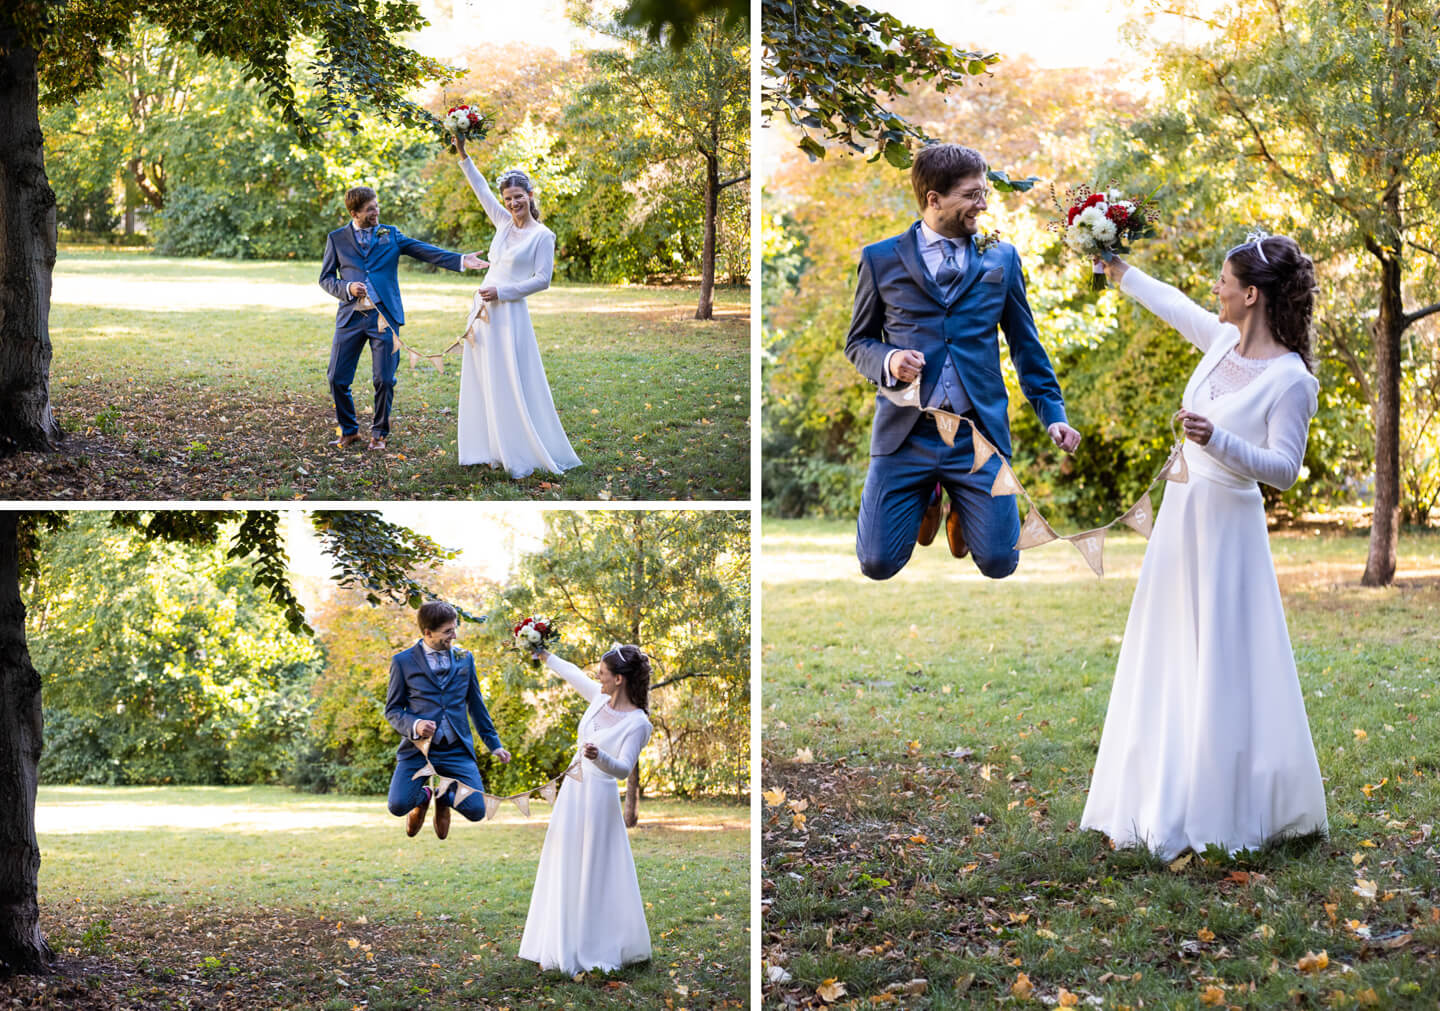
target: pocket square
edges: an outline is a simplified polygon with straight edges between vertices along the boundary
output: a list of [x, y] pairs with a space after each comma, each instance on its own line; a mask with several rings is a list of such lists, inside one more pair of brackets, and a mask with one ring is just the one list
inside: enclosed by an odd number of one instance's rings
[[998, 284], [1003, 282], [1004, 274], [1003, 268], [999, 267], [990, 270], [983, 275], [981, 279], [982, 283]]

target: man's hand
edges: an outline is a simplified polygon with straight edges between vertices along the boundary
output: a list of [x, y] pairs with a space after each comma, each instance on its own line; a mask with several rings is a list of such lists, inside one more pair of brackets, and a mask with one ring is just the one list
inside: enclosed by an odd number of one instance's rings
[[469, 270], [480, 270], [488, 268], [490, 266], [489, 262], [481, 258], [479, 251], [463, 254], [462, 259], [462, 269]]
[[899, 381], [907, 384], [914, 381], [921, 374], [925, 360], [923, 354], [915, 350], [907, 349], [898, 351], [891, 355], [889, 362], [889, 367], [892, 375]]
[[1052, 423], [1048, 428], [1047, 432], [1056, 445], [1067, 454], [1072, 453], [1079, 444], [1082, 438], [1080, 433], [1063, 422]]
[[422, 719], [415, 721], [412, 731], [414, 739], [424, 739], [432, 736], [435, 732], [437, 725], [435, 721]]
[[365, 297], [368, 293], [366, 286], [363, 282], [349, 282], [348, 291], [352, 298], [360, 298]]
[[496, 287], [492, 286], [489, 286], [479, 289], [480, 296], [487, 302], [494, 302], [498, 300], [498, 291]]
[[512, 759], [511, 753], [503, 747], [492, 752], [492, 756], [500, 760], [502, 764], [508, 764]]

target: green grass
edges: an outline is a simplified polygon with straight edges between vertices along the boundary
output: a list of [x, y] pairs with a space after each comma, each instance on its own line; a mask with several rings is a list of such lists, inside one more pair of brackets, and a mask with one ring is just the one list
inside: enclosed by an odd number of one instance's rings
[[[70, 992], [71, 1007], [202, 1007], [349, 1009], [591, 1007], [739, 1007], [747, 1003], [749, 982], [748, 812], [740, 806], [642, 799], [639, 826], [629, 832], [655, 953], [652, 962], [574, 981], [516, 958], [549, 808], [537, 801], [529, 819], [509, 807], [491, 823], [470, 823], [456, 815], [447, 841], [436, 840], [428, 821], [421, 835], [410, 839], [379, 797], [315, 797], [277, 788], [41, 788], [37, 807], [42, 925], [61, 962]], [[39, 1000], [34, 981], [12, 981], [0, 994]], [[122, 993], [132, 1003], [100, 1004], [98, 995]]]
[[[6, 464], [0, 482], [14, 498], [207, 499], [747, 499], [749, 495], [749, 290], [720, 289], [714, 321], [692, 320], [697, 292], [689, 287], [559, 285], [529, 300], [552, 394], [569, 438], [585, 465], [562, 477], [540, 473], [519, 481], [485, 467], [460, 467], [456, 461], [455, 411], [459, 387], [459, 349], [447, 356], [443, 374], [424, 364], [414, 372], [403, 350], [387, 453], [330, 449], [336, 430], [326, 375], [336, 303], [317, 285], [318, 264], [184, 259], [66, 249], [57, 260], [50, 320], [52, 400], [62, 425], [74, 436], [61, 454], [27, 454]], [[403, 339], [422, 352], [441, 352], [461, 330], [479, 276], [401, 269], [407, 316]], [[353, 388], [363, 431], [367, 429], [371, 398], [368, 351], [363, 353]]]
[[[1440, 995], [1440, 735], [1440, 535], [1404, 536], [1397, 587], [1361, 589], [1367, 541], [1355, 534], [1280, 533], [1271, 537], [1308, 713], [1327, 793], [1331, 835], [1230, 858], [1203, 856], [1173, 870], [1145, 853], [1111, 851], [1101, 836], [1077, 830], [1144, 541], [1128, 533], [1106, 538], [1106, 578], [1096, 579], [1070, 545], [1052, 544], [1025, 552], [1015, 577], [992, 583], [946, 553], [942, 536], [891, 582], [870, 583], [857, 572], [851, 523], [766, 521], [763, 539], [763, 774], [769, 796], [764, 809], [763, 953], [791, 976], [766, 988], [767, 1006], [819, 1005], [816, 988], [833, 979], [862, 1002], [923, 978], [925, 994], [899, 996], [907, 1008], [987, 1007], [1018, 1003], [1010, 990], [1024, 972], [1037, 999], [1055, 1002], [1061, 988], [1111, 1007], [1194, 1008], [1205, 995], [1229, 1007], [1377, 1007], [1435, 1007]], [[1296, 969], [1305, 953], [1325, 951], [1330, 965], [1317, 973]], [[1375, 901], [1356, 895], [1357, 879], [1376, 882]]]

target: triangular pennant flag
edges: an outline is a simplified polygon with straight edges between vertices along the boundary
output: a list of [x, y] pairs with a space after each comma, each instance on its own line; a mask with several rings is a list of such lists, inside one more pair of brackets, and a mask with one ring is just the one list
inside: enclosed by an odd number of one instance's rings
[[425, 737], [412, 742], [419, 751], [427, 756], [433, 741], [433, 737]]
[[1188, 467], [1185, 460], [1182, 447], [1176, 450], [1164, 473], [1164, 477], [1168, 480], [1177, 483], [1188, 483]]
[[502, 801], [500, 797], [486, 793], [484, 797], [486, 808], [485, 820], [492, 820], [498, 811]]
[[1001, 467], [995, 478], [990, 491], [991, 497], [997, 497], [1005, 495], [1019, 494], [1023, 490], [1008, 462], [1002, 462]]
[[980, 432], [977, 426], [971, 423], [972, 441], [974, 458], [971, 469], [971, 473], [977, 472], [997, 450]]
[[547, 803], [554, 804], [557, 796], [557, 787], [555, 781], [545, 783], [539, 790], [540, 795]]
[[443, 776], [437, 779], [435, 786], [435, 796], [439, 797], [443, 797], [450, 787], [459, 783], [453, 778]]
[[564, 775], [569, 777], [577, 781], [583, 781], [581, 768], [581, 764], [578, 760], [566, 769]]
[[427, 761], [426, 765], [412, 776], [412, 781], [422, 778], [431, 776], [436, 774], [435, 768]]
[[1148, 490], [1120, 519], [1120, 521], [1135, 530], [1148, 540], [1153, 524], [1154, 513]]
[[438, 374], [443, 374], [444, 370], [443, 364], [443, 356], [441, 355], [432, 356]]
[[530, 816], [529, 795], [517, 795], [509, 798], [527, 819]]
[[920, 407], [920, 382], [918, 378], [911, 383], [902, 387], [892, 387], [881, 384], [879, 388], [880, 394], [892, 402], [903, 407]]
[[475, 346], [474, 329], [473, 322], [466, 330], [462, 338], [472, 346]]
[[455, 787], [455, 797], [453, 802], [455, 806], [459, 805], [472, 795], [477, 792], [475, 788], [470, 787], [464, 783], [457, 780]]
[[954, 442], [961, 420], [960, 416], [947, 412], [939, 410], [932, 412], [940, 434], [947, 446], [953, 446]]
[[1075, 545], [1097, 576], [1103, 576], [1103, 546], [1106, 528], [1101, 528], [1072, 535], [1066, 538]]
[[1015, 546], [1015, 550], [1022, 550], [1055, 540], [1058, 536], [1041, 514], [1038, 508], [1032, 507], [1027, 514]]
[[412, 349], [409, 349], [410, 362], [413, 370], [417, 368], [421, 359], [421, 355]]

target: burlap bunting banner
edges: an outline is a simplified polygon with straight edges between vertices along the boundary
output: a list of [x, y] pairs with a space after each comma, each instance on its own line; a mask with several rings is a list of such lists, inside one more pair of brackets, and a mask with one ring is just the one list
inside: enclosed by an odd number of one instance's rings
[[444, 374], [444, 357], [465, 343], [475, 346], [474, 330], [478, 322], [489, 322], [488, 304], [478, 295], [478, 288], [472, 304], [472, 309], [467, 319], [465, 332], [453, 341], [445, 350], [437, 354], [420, 352], [413, 348], [400, 337], [400, 329], [392, 324], [382, 309], [378, 314], [380, 318], [378, 328], [381, 334], [390, 332], [392, 340], [392, 348], [397, 344], [408, 352], [412, 370], [418, 368], [421, 361], [432, 362], [438, 374]]
[[[538, 787], [512, 795], [496, 795], [487, 792], [483, 793], [486, 809], [485, 820], [491, 820], [505, 801], [510, 801], [528, 818], [530, 814], [530, 799], [537, 793], [548, 803], [553, 804], [558, 794], [558, 783], [567, 777], [583, 783], [582, 763], [577, 759], [559, 776], [555, 777]], [[427, 758], [427, 765], [412, 776], [412, 780], [428, 776], [437, 776], [433, 789], [433, 796], [443, 796], [453, 784], [455, 791], [453, 805], [458, 806], [471, 796], [480, 791], [452, 777], [440, 776], [428, 760], [432, 738], [411, 741]]]
[[[1183, 454], [1184, 438], [1183, 433], [1176, 437], [1170, 454], [1141, 497], [1124, 514], [1101, 527], [1069, 535], [1059, 535], [1050, 525], [1019, 481], [1008, 461], [1003, 458], [990, 490], [991, 496], [1016, 495], [1023, 496], [1029, 507], [1015, 546], [1018, 551], [1059, 539], [1067, 540], [1077, 548], [1097, 576], [1103, 576], [1103, 551], [1106, 530], [1118, 523], [1128, 526], [1148, 539], [1155, 517], [1149, 493], [1164, 480], [1182, 484], [1188, 482], [1188, 468]], [[974, 459], [970, 472], [977, 473], [998, 450], [981, 432], [973, 419], [932, 408], [922, 408], [919, 378], [904, 387], [879, 386], [880, 394], [899, 406], [920, 409], [933, 416], [939, 433], [947, 445], [953, 446], [961, 421], [970, 426]]]

